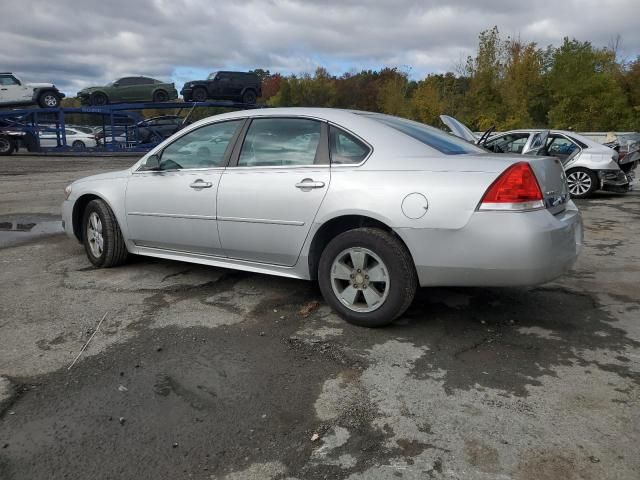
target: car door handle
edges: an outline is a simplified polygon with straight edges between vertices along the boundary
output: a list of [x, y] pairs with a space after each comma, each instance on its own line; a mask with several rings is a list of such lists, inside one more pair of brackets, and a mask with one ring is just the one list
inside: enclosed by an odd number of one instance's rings
[[0, 90], [6, 91], [8, 89], [6, 88], [1, 88]]
[[203, 180], [199, 179], [190, 184], [190, 188], [196, 189], [209, 188], [210, 188], [214, 185], [210, 182], [204, 182]]
[[325, 185], [325, 183], [321, 181], [314, 181], [311, 179], [307, 178], [296, 184], [295, 185], [296, 188], [302, 189], [306, 189], [323, 188]]

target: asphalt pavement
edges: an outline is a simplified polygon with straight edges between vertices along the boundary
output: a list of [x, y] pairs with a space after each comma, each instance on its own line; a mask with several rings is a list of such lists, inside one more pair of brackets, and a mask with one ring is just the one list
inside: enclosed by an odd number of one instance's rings
[[[328, 309], [313, 283], [155, 259], [136, 258], [123, 267], [102, 270], [91, 268], [82, 246], [59, 232], [61, 189], [74, 178], [132, 165], [134, 158], [57, 158], [17, 156], [0, 158], [0, 479], [7, 479], [427, 479], [638, 479], [640, 470], [640, 193], [602, 194], [579, 203], [585, 223], [585, 247], [573, 271], [552, 283], [532, 288], [467, 288], [421, 289], [406, 315], [389, 328], [370, 330], [348, 325]], [[89, 339], [88, 347], [71, 366]]]

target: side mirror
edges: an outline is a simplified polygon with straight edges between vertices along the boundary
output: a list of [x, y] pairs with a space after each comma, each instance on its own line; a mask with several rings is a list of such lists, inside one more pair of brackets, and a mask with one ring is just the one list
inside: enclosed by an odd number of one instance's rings
[[115, 87], [119, 87], [120, 84], [117, 82], [116, 82], [112, 84], [114, 88]]
[[156, 154], [149, 156], [145, 161], [143, 165], [143, 169], [146, 170], [155, 171], [160, 170], [160, 156]]

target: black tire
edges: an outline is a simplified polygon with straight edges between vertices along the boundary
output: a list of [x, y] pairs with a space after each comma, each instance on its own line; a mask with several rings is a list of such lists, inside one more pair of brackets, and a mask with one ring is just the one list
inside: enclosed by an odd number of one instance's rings
[[109, 100], [105, 93], [99, 92], [95, 92], [97, 93], [93, 93], [90, 97], [90, 105], [95, 106], [103, 106], [109, 104]]
[[14, 153], [15, 149], [15, 145], [14, 141], [10, 138], [4, 137], [5, 136], [0, 136], [0, 156], [8, 156]]
[[77, 140], [72, 143], [72, 147], [76, 149], [85, 149], [86, 147], [85, 143], [84, 142], [80, 140]]
[[207, 100], [208, 96], [207, 90], [202, 87], [198, 87], [194, 89], [192, 93], [192, 97], [193, 101], [198, 102], [203, 102]]
[[169, 97], [168, 93], [163, 90], [159, 90], [153, 93], [153, 102], [159, 103], [168, 101]]
[[569, 190], [572, 198], [579, 199], [589, 198], [595, 191], [599, 189], [599, 180], [597, 174], [593, 171], [589, 169], [580, 167], [570, 169], [566, 172], [567, 180], [569, 184]]
[[[82, 219], [82, 238], [86, 253], [91, 263], [96, 267], [107, 268], [117, 266], [122, 264], [127, 260], [128, 252], [120, 229], [116, 219], [112, 211], [104, 201], [97, 199], [88, 203], [83, 213]], [[103, 243], [103, 247], [100, 254], [96, 255], [92, 250], [89, 237], [89, 224], [90, 218], [93, 213], [97, 214], [101, 223]]]
[[[318, 281], [320, 289], [326, 302], [343, 318], [350, 323], [365, 327], [381, 327], [391, 323], [402, 315], [412, 303], [418, 284], [417, 276], [411, 256], [402, 242], [390, 233], [376, 228], [357, 228], [343, 233], [337, 236], [326, 246], [321, 255], [318, 270]], [[344, 305], [338, 298], [332, 285], [331, 272], [334, 261], [346, 250], [351, 248], [363, 248], [371, 251], [381, 259], [388, 271], [388, 293], [381, 305], [371, 312], [358, 312]]]
[[248, 90], [246, 91], [245, 91], [242, 97], [242, 102], [246, 104], [255, 104], [257, 99], [256, 92], [253, 90]]
[[50, 90], [49, 91], [45, 91], [41, 93], [38, 97], [38, 105], [42, 108], [58, 108], [60, 105], [60, 98], [59, 94], [54, 91]]

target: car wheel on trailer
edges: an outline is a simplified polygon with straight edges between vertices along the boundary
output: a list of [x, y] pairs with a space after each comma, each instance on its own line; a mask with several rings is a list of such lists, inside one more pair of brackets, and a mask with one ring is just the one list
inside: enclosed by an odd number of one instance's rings
[[201, 87], [198, 87], [193, 90], [192, 97], [192, 99], [196, 102], [203, 102], [207, 100], [208, 95], [206, 89]]
[[388, 325], [403, 314], [412, 303], [418, 283], [417, 276], [411, 256], [402, 242], [391, 233], [375, 228], [357, 228], [338, 235], [327, 245], [321, 255], [318, 270], [318, 280], [320, 289], [326, 301], [339, 315], [352, 324], [367, 327], [378, 327]]
[[86, 147], [85, 143], [84, 142], [80, 140], [77, 140], [72, 143], [72, 147], [76, 149], [85, 149]]
[[90, 104], [96, 106], [102, 106], [108, 104], [108, 98], [105, 94], [100, 92], [96, 92], [91, 95], [90, 100]]
[[242, 102], [246, 104], [255, 104], [257, 99], [256, 94], [253, 90], [248, 90], [246, 91], [245, 91], [242, 97]]
[[598, 188], [598, 178], [595, 172], [586, 168], [578, 167], [567, 171], [566, 175], [570, 194], [571, 194], [572, 198], [582, 199], [590, 197]]
[[120, 229], [114, 214], [109, 207], [104, 201], [97, 199], [88, 203], [83, 214], [83, 230], [82, 234], [83, 242], [87, 256], [92, 264], [97, 267], [107, 268], [117, 266], [122, 264], [127, 260], [128, 252]]
[[1, 136], [0, 137], [0, 155], [5, 156], [11, 155], [15, 150], [15, 144], [13, 140], [9, 138]]
[[162, 90], [158, 90], [160, 91], [156, 91], [153, 95], [153, 102], [159, 103], [168, 101], [169, 96], [168, 96], [167, 92], [166, 92]]
[[52, 91], [45, 91], [39, 95], [38, 99], [38, 103], [41, 108], [58, 108], [60, 104], [60, 99], [59, 95]]

